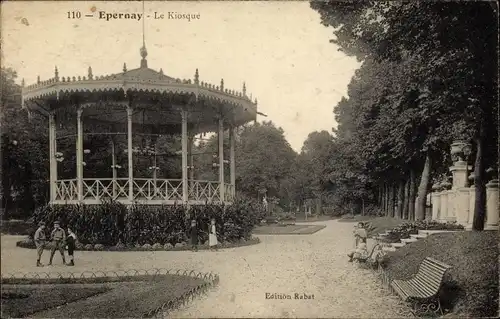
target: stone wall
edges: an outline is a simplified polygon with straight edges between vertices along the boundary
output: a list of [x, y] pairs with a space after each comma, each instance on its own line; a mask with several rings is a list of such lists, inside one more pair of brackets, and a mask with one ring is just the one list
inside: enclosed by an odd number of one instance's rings
[[[472, 167], [467, 168], [464, 162], [457, 162], [449, 169], [453, 174], [453, 182], [450, 190], [445, 190], [435, 191], [431, 193], [432, 216], [432, 220], [443, 222], [456, 222], [462, 225], [468, 230], [472, 229], [475, 200], [475, 188], [466, 186], [467, 177], [467, 173]], [[485, 230], [497, 230], [499, 227], [499, 189], [498, 179], [495, 178], [486, 184], [486, 207]]]

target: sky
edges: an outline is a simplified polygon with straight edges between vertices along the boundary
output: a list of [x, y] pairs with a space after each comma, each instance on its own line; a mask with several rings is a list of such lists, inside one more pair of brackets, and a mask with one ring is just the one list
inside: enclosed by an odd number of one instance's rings
[[[35, 83], [38, 75], [42, 80], [54, 77], [54, 67], [58, 66], [59, 76], [85, 76], [90, 65], [95, 76], [122, 72], [123, 64], [130, 70], [139, 67], [144, 23], [145, 38], [148, 55], [148, 66], [174, 78], [193, 79], [196, 67], [199, 69], [200, 80], [218, 85], [222, 77], [226, 88], [241, 91], [245, 81], [248, 95], [258, 99], [258, 110], [268, 117], [258, 116], [258, 121], [271, 120], [285, 131], [285, 136], [294, 150], [299, 151], [310, 132], [324, 130], [331, 131], [336, 125], [332, 109], [347, 92], [347, 85], [360, 63], [339, 51], [337, 46], [329, 42], [333, 35], [333, 28], [321, 25], [319, 13], [310, 9], [308, 1], [290, 2], [277, 1], [265, 2], [183, 2], [172, 1], [166, 2], [146, 1], [144, 5], [147, 17], [143, 19], [99, 19], [101, 10], [108, 14], [117, 13], [142, 14], [142, 2], [78, 1], [2, 2], [2, 66], [15, 68], [20, 79], [24, 78], [27, 85]], [[192, 15], [194, 19], [173, 19], [169, 12]], [[95, 7], [94, 17], [85, 17], [93, 7]], [[155, 13], [158, 17], [163, 13], [164, 19], [154, 19]]]

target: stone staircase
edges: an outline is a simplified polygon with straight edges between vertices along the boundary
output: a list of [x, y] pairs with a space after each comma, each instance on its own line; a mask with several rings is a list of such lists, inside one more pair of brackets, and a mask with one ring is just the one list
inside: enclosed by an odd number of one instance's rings
[[[392, 252], [411, 243], [427, 237], [433, 234], [447, 232], [455, 232], [457, 231], [443, 230], [419, 230], [418, 234], [411, 234], [409, 238], [400, 240], [400, 242], [387, 244], [383, 244], [382, 250], [385, 252]], [[389, 230], [384, 233], [380, 233], [373, 239], [377, 240], [383, 240], [389, 234]]]

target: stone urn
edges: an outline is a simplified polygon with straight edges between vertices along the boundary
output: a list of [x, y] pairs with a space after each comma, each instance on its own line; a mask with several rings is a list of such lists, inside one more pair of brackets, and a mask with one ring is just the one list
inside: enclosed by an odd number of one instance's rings
[[463, 148], [468, 144], [462, 141], [456, 141], [451, 144], [451, 146], [450, 153], [453, 161], [455, 162], [459, 161], [463, 161]]
[[469, 143], [462, 141], [456, 141], [451, 144], [451, 147], [450, 152], [452, 160], [455, 164], [456, 165], [466, 165], [466, 162], [471, 153], [472, 149], [472, 145]]
[[498, 185], [498, 170], [492, 167], [491, 167], [486, 170], [487, 177], [488, 176], [490, 179], [490, 183], [497, 183]]
[[475, 185], [474, 184], [474, 180], [475, 176], [474, 172], [470, 172], [472, 173], [468, 176], [468, 179], [470, 183], [471, 186]]
[[442, 189], [445, 190], [450, 190], [452, 185], [449, 181], [445, 180], [447, 181], [444, 181], [440, 184]]
[[432, 191], [435, 192], [439, 192], [441, 191], [441, 187], [440, 183], [437, 182], [433, 184], [432, 187]]

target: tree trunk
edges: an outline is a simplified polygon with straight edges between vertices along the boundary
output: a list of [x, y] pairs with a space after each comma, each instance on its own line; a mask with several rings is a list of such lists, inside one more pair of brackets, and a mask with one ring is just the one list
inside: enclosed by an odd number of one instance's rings
[[476, 139], [476, 145], [477, 149], [475, 162], [474, 173], [475, 195], [475, 200], [473, 222], [472, 229], [478, 231], [482, 231], [484, 228], [486, 208], [486, 193], [484, 177], [484, 151], [483, 147], [484, 139], [484, 124], [481, 122], [479, 130], [479, 135]]
[[389, 212], [388, 215], [390, 217], [394, 217], [394, 210], [395, 192], [395, 188], [394, 184], [391, 184], [390, 187], [389, 195], [388, 212]]
[[316, 215], [321, 215], [322, 213], [322, 202], [321, 195], [317, 195], [319, 196], [316, 199]]
[[415, 220], [415, 206], [416, 194], [415, 196], [416, 184], [415, 171], [413, 167], [410, 171], [409, 191], [408, 210], [408, 219], [411, 220]]
[[397, 218], [402, 218], [403, 213], [404, 187], [404, 181], [402, 180], [400, 180], [398, 184], [397, 193], [397, 197], [396, 214], [395, 214]]
[[377, 207], [380, 208], [380, 204], [382, 203], [382, 186], [379, 185], [377, 189]]
[[410, 180], [408, 179], [406, 179], [404, 187], [404, 191], [403, 210], [403, 218], [405, 219], [409, 219], [409, 198]]
[[422, 173], [418, 189], [417, 202], [415, 216], [415, 220], [425, 220], [426, 203], [426, 199], [429, 180], [430, 176], [431, 166], [431, 162], [430, 151], [427, 151], [425, 164]]
[[384, 183], [382, 187], [382, 205], [381, 209], [385, 214], [386, 210], [387, 194], [386, 188], [386, 184]]
[[378, 201], [377, 205], [380, 210], [383, 205], [383, 185], [379, 185], [378, 190]]

